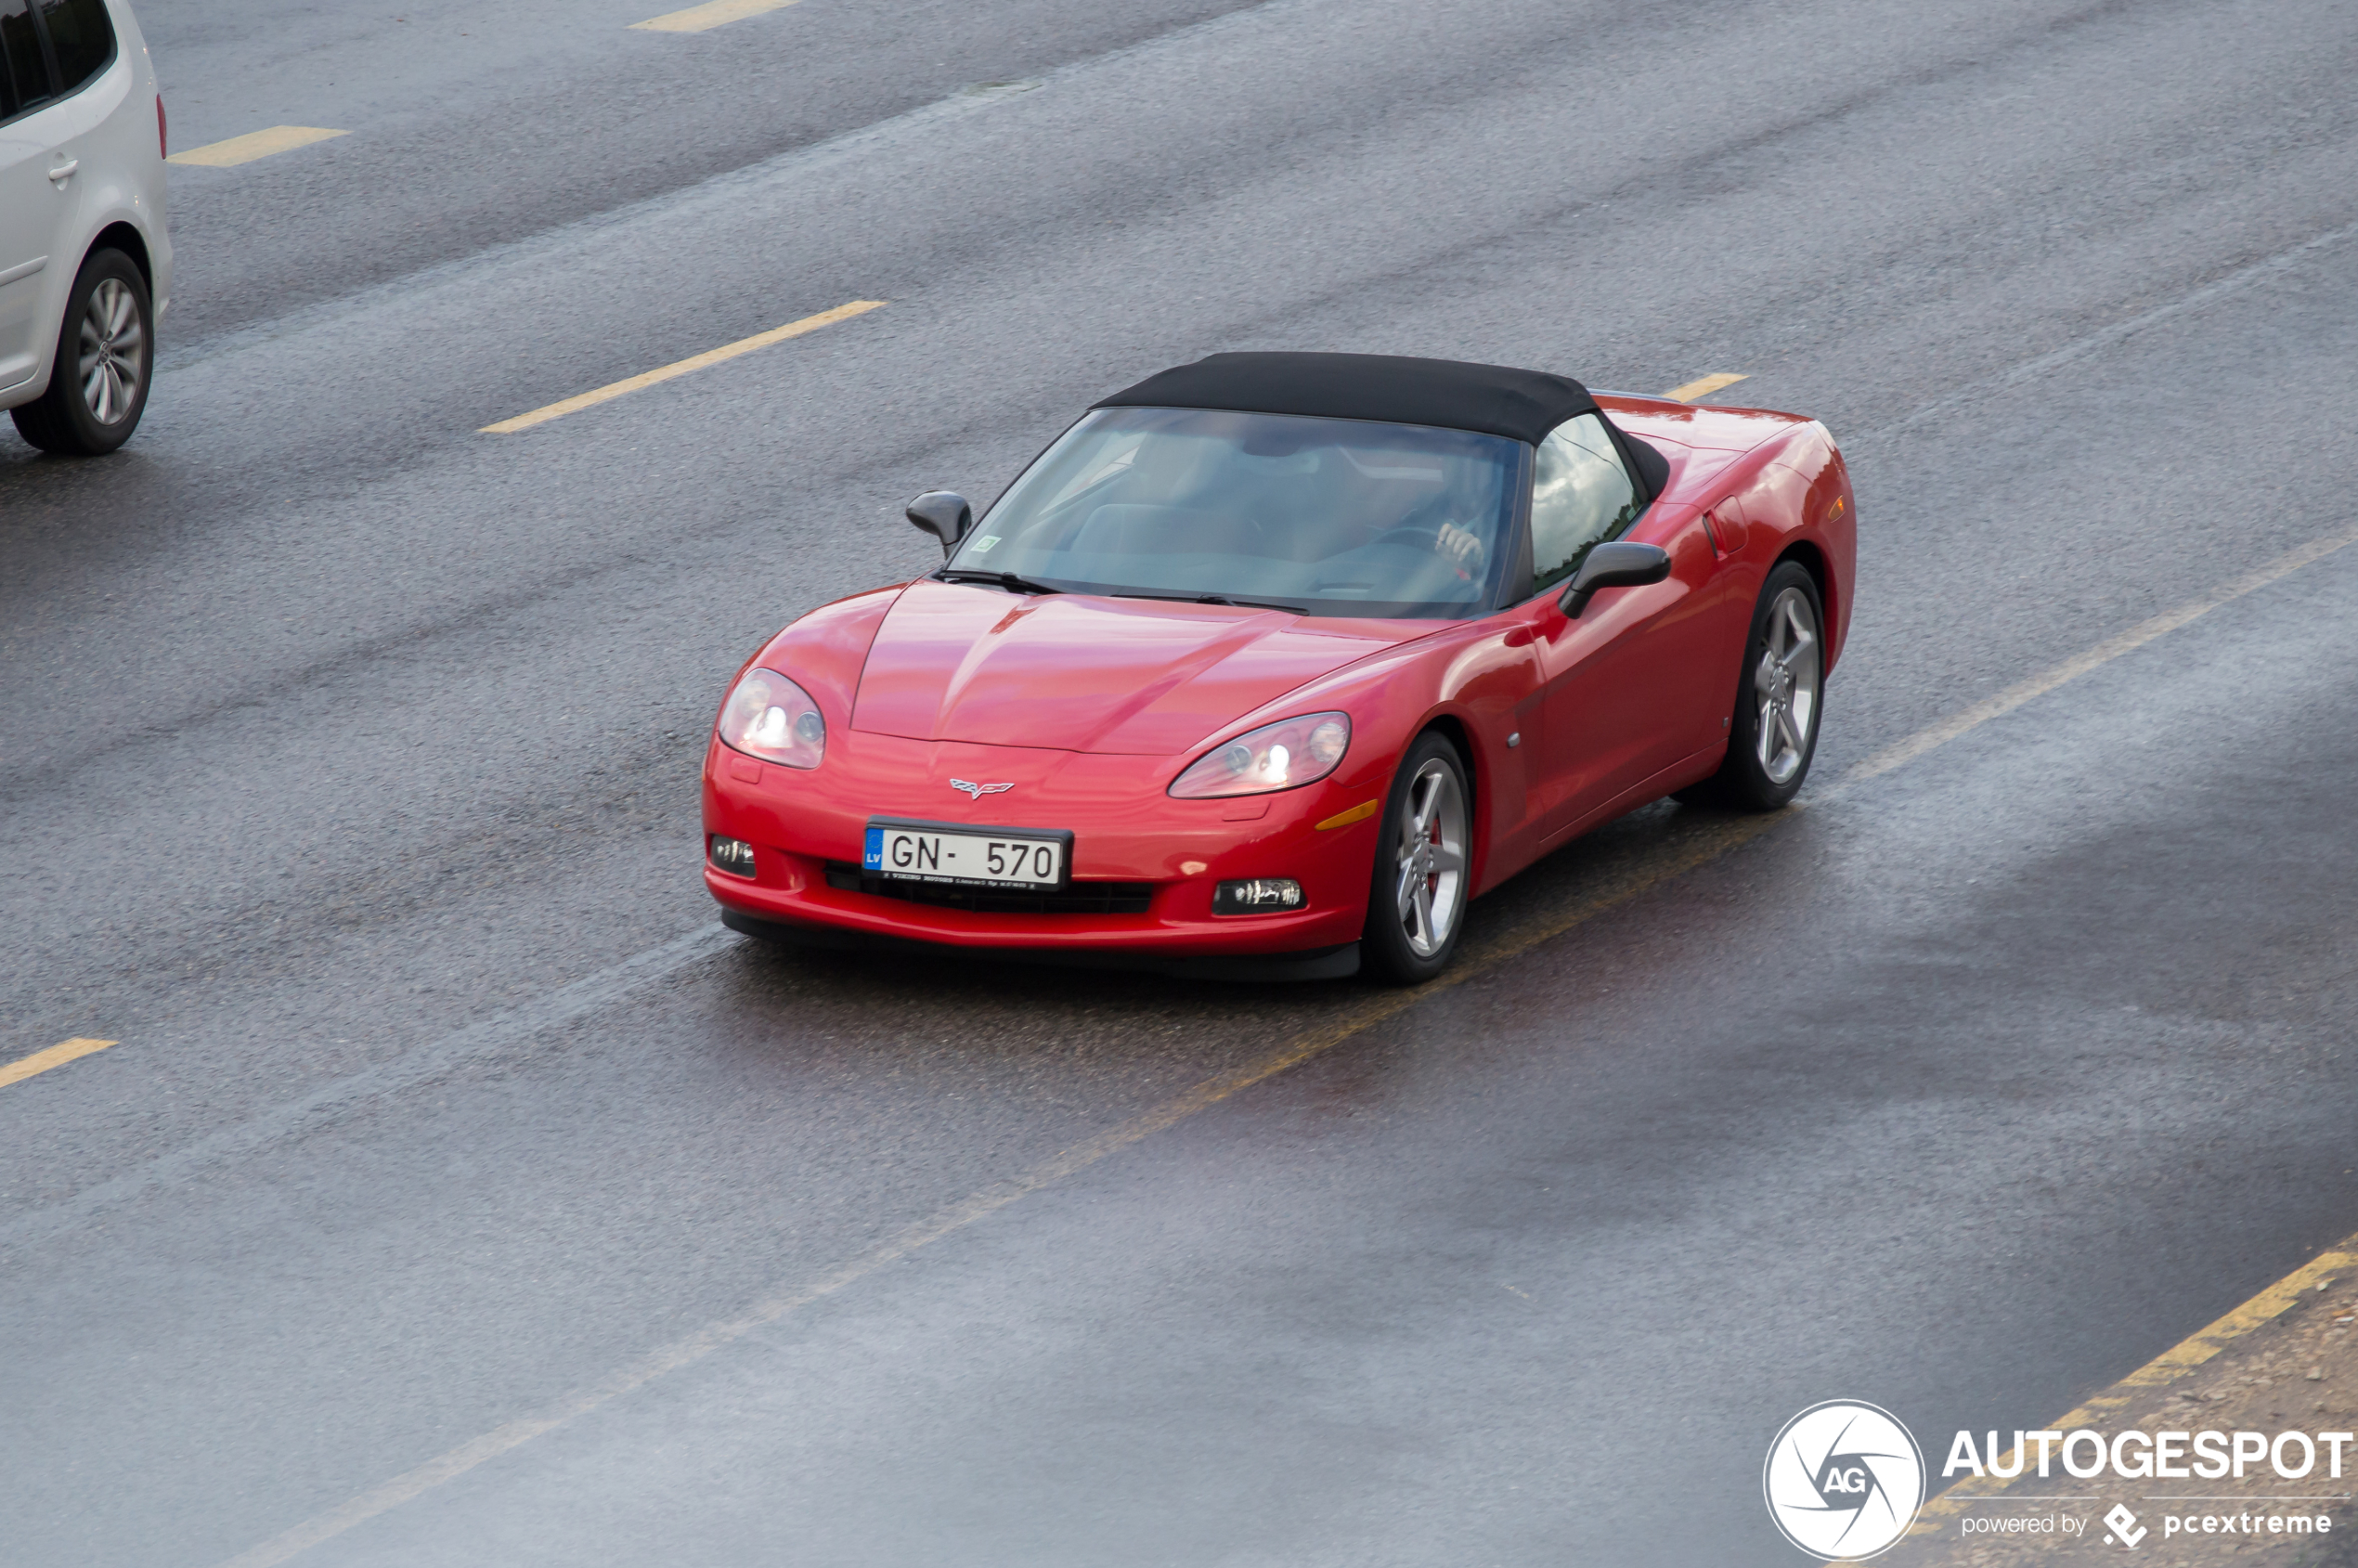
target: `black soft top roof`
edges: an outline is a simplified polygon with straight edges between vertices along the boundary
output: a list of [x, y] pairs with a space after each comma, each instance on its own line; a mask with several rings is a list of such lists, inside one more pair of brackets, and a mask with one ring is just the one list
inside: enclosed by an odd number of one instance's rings
[[1099, 401], [1098, 408], [1146, 407], [1216, 409], [1379, 421], [1483, 432], [1535, 444], [1563, 420], [1596, 409], [1594, 399], [1579, 382], [1551, 373], [1438, 359], [1341, 353], [1253, 352], [1214, 354], [1191, 364], [1170, 369]]

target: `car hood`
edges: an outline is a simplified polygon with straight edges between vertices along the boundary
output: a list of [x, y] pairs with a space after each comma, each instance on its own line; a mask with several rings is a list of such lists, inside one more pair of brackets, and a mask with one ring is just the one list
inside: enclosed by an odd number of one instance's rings
[[1285, 693], [1338, 667], [1433, 629], [1430, 623], [1308, 618], [1283, 612], [1082, 595], [1016, 596], [994, 590], [920, 580], [900, 596], [878, 628], [861, 676], [851, 728], [914, 739], [1041, 747], [1080, 752], [1166, 755], [1185, 750]]

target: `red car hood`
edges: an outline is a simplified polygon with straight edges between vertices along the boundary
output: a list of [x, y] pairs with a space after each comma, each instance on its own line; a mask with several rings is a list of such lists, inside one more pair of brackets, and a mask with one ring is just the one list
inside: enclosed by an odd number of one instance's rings
[[1302, 618], [1289, 613], [1079, 595], [1015, 596], [993, 590], [920, 580], [900, 596], [878, 629], [861, 676], [851, 728], [906, 738], [1051, 748], [1079, 752], [1166, 755], [1185, 750], [1225, 725], [1321, 674], [1433, 629], [1428, 623]]

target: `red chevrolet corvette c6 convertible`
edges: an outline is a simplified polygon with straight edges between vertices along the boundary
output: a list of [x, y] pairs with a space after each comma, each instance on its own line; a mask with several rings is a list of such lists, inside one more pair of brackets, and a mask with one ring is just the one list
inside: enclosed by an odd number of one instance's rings
[[949, 945], [983, 956], [1100, 963], [1226, 977], [1430, 978], [1451, 960], [1470, 900], [1587, 829], [1667, 794], [1765, 810], [1786, 803], [1805, 780], [1851, 606], [1856, 515], [1846, 468], [1824, 427], [1806, 417], [1591, 392], [1553, 373], [1359, 354], [1215, 354], [1103, 399], [1034, 460], [978, 522], [956, 494], [922, 495], [908, 516], [942, 540], [946, 564], [926, 577], [824, 605], [791, 624], [743, 667], [721, 706], [702, 776], [707, 887], [739, 931], [816, 945]]

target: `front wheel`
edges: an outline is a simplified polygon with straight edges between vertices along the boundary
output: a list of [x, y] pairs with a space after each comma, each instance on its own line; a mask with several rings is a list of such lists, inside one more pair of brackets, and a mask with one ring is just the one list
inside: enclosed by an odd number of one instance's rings
[[21, 435], [34, 446], [52, 453], [91, 456], [113, 451], [131, 436], [143, 411], [153, 367], [153, 343], [148, 287], [136, 266], [121, 251], [102, 248], [85, 259], [70, 292], [48, 387], [41, 396], [10, 411]]
[[1470, 893], [1471, 805], [1463, 766], [1455, 746], [1440, 733], [1427, 732], [1411, 746], [1398, 769], [1384, 810], [1374, 865], [1368, 914], [1363, 936], [1363, 958], [1375, 977], [1395, 984], [1418, 984], [1433, 978], [1448, 965], [1458, 942]]
[[1824, 636], [1821, 603], [1814, 577], [1798, 563], [1787, 561], [1770, 572], [1758, 599], [1739, 679], [1728, 754], [1717, 774], [1692, 792], [1681, 792], [1680, 798], [1699, 797], [1739, 810], [1764, 811], [1782, 808], [1799, 791], [1813, 759], [1822, 710]]

